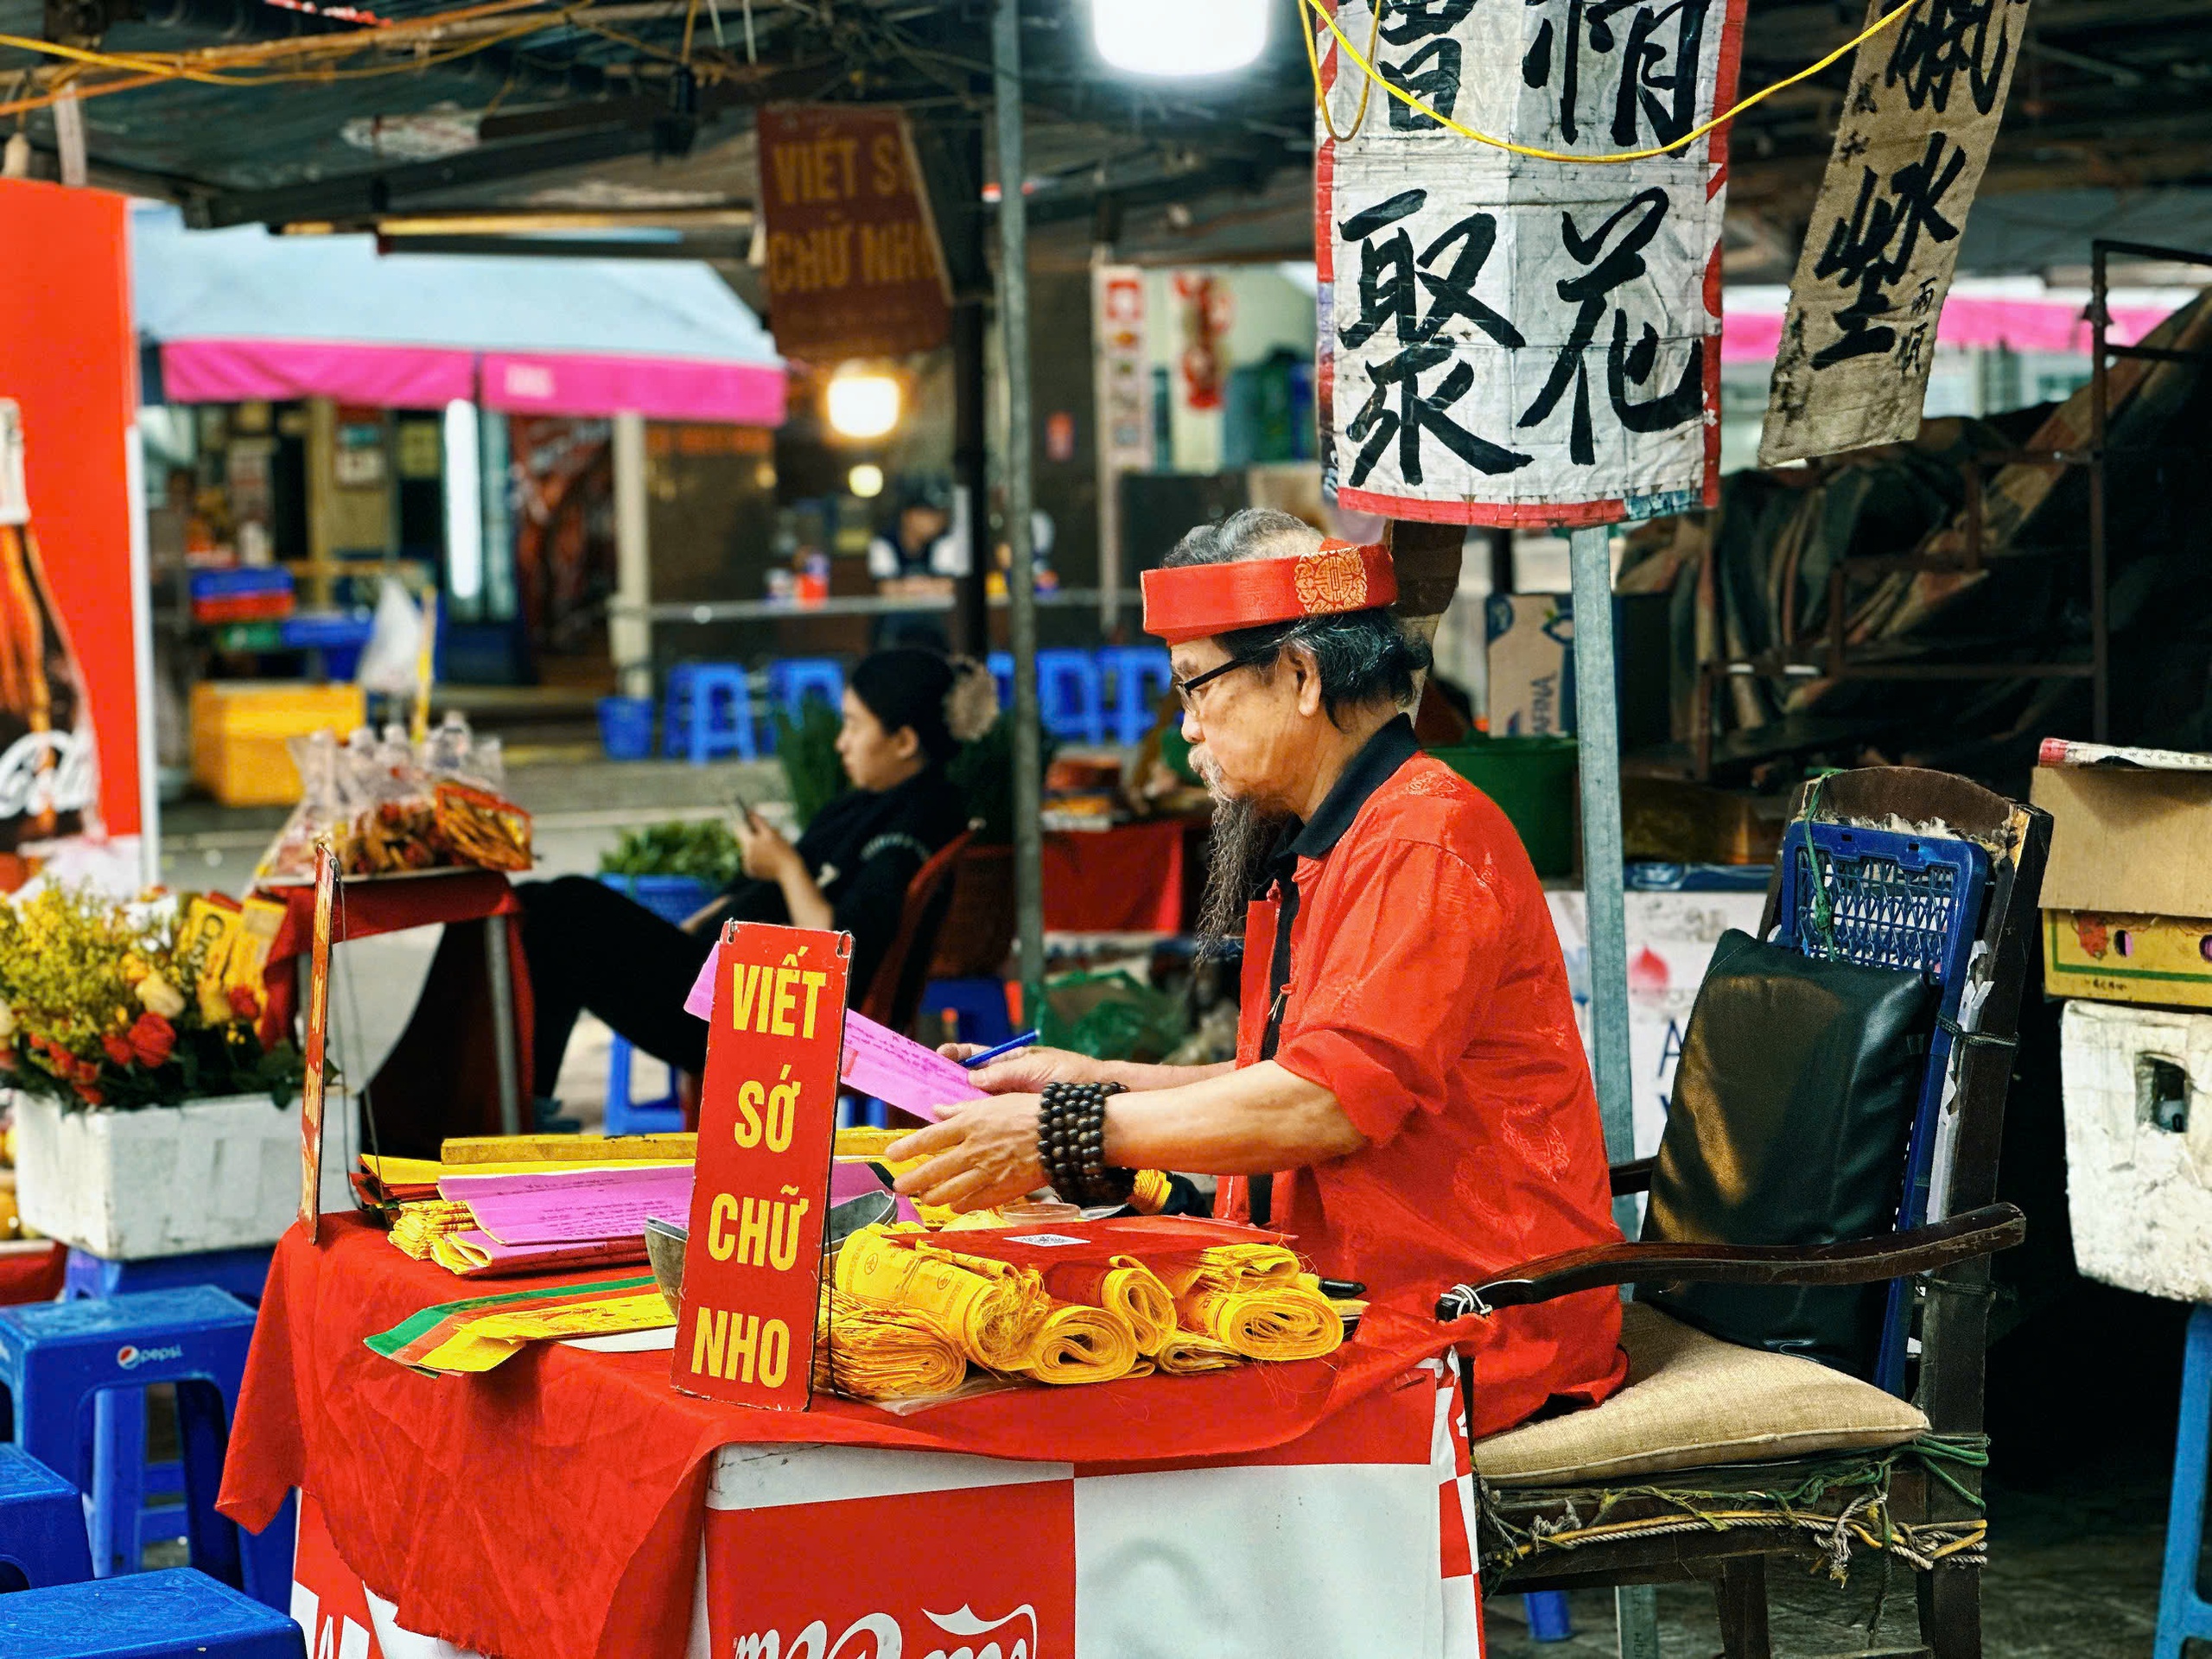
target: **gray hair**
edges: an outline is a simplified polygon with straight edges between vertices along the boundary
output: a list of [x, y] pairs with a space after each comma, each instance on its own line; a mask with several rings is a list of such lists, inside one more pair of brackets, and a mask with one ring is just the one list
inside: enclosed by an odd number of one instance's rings
[[[1218, 640], [1234, 658], [1272, 664], [1287, 646], [1301, 646], [1313, 655], [1318, 668], [1324, 709], [1336, 724], [1339, 710], [1383, 701], [1401, 705], [1412, 697], [1416, 676], [1433, 665], [1429, 645], [1405, 631], [1385, 607], [1352, 613], [1311, 617], [1225, 633]], [[1163, 567], [1185, 567], [1256, 558], [1288, 556], [1317, 550], [1322, 537], [1310, 524], [1287, 513], [1268, 508], [1246, 508], [1189, 531], [1163, 560]]]

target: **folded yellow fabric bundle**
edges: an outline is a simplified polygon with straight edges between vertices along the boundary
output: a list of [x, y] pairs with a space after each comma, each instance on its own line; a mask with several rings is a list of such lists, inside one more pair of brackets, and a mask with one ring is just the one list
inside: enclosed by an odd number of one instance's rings
[[1162, 1275], [1178, 1298], [1195, 1288], [1224, 1288], [1272, 1283], [1291, 1284], [1305, 1276], [1296, 1254], [1286, 1246], [1269, 1244], [1236, 1244], [1204, 1249], [1190, 1264], [1163, 1271]]
[[1173, 1296], [1159, 1275], [1136, 1259], [1127, 1255], [1112, 1257], [1108, 1266], [1077, 1266], [1052, 1269], [1046, 1276], [1046, 1290], [1062, 1300], [1091, 1305], [1116, 1313], [1130, 1325], [1140, 1354], [1151, 1355], [1175, 1332], [1177, 1317]]
[[1234, 1367], [1242, 1363], [1242, 1356], [1224, 1344], [1194, 1332], [1179, 1330], [1173, 1332], [1148, 1358], [1160, 1373], [1166, 1375], [1192, 1375]]
[[837, 1290], [826, 1293], [817, 1328], [814, 1383], [849, 1397], [868, 1400], [913, 1398], [948, 1394], [965, 1380], [968, 1361], [957, 1344], [926, 1318], [906, 1310], [873, 1304]]
[[1020, 1370], [1040, 1382], [1055, 1385], [1110, 1382], [1128, 1375], [1140, 1359], [1137, 1339], [1128, 1319], [1104, 1307], [1053, 1301], [1033, 1338], [1030, 1357]]
[[391, 1243], [415, 1260], [434, 1260], [435, 1247], [441, 1239], [452, 1233], [475, 1228], [476, 1223], [467, 1204], [437, 1199], [403, 1202], [389, 1231]]
[[893, 1243], [880, 1229], [869, 1228], [849, 1237], [837, 1253], [836, 1288], [866, 1300], [899, 1307], [928, 1318], [973, 1361], [995, 1370], [1016, 1370], [1025, 1361], [1047, 1304], [1039, 1276], [1001, 1262], [924, 1246], [909, 1248]]
[[1342, 1321], [1336, 1309], [1318, 1289], [1300, 1283], [1263, 1283], [1217, 1288], [1198, 1286], [1176, 1300], [1182, 1326], [1211, 1337], [1248, 1358], [1277, 1362], [1312, 1358], [1334, 1351], [1343, 1342]]

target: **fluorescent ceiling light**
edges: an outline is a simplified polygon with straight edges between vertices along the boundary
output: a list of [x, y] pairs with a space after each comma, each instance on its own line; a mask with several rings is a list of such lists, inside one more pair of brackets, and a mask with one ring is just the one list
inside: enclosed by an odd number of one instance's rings
[[1249, 66], [1260, 56], [1267, 42], [1269, 0], [1092, 0], [1094, 43], [1101, 56], [1113, 67], [1135, 74], [1161, 77], [1199, 77], [1231, 72]]

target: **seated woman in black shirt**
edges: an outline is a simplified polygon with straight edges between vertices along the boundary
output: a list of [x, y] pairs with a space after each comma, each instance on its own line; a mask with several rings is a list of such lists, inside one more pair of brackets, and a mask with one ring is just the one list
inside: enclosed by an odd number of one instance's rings
[[678, 928], [596, 880], [577, 875], [517, 887], [524, 908], [523, 936], [535, 1003], [534, 1073], [538, 1091], [551, 1094], [575, 1017], [587, 1008], [638, 1048], [695, 1076], [703, 1069], [707, 1027], [681, 1007], [726, 918], [846, 931], [854, 936], [848, 995], [862, 1000], [897, 931], [906, 889], [928, 857], [965, 829], [966, 808], [944, 768], [963, 742], [981, 734], [998, 712], [994, 681], [982, 665], [917, 649], [888, 649], [866, 657], [851, 673], [836, 748], [854, 788], [821, 810], [795, 845], [749, 814], [736, 827], [745, 874], [704, 911]]

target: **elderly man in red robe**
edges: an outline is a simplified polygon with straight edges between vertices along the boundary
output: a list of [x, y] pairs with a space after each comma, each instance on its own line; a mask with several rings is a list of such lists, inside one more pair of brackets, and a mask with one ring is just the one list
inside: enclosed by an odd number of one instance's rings
[[[1387, 550], [1331, 542], [1289, 515], [1255, 508], [1191, 531], [1144, 583], [1145, 628], [1169, 643], [1193, 760], [1217, 800], [1205, 932], [1243, 935], [1242, 1015], [1236, 1062], [1212, 1067], [1149, 1066], [1031, 1049], [976, 1074], [991, 1097], [956, 1108], [890, 1149], [893, 1158], [929, 1157], [897, 1183], [910, 1196], [966, 1210], [994, 1206], [1051, 1183], [1062, 1197], [1092, 1204], [1125, 1192], [1128, 1170], [1154, 1167], [1218, 1175], [1217, 1214], [1286, 1231], [1323, 1275], [1365, 1282], [1370, 1296], [1425, 1314], [1440, 1291], [1558, 1251], [1615, 1242], [1600, 1122], [1560, 949], [1538, 880], [1511, 823], [1490, 799], [1419, 748], [1403, 710], [1429, 653], [1388, 611], [1397, 588]], [[1472, 1434], [1496, 1432], [1554, 1403], [1597, 1403], [1624, 1380], [1617, 1295], [1605, 1288], [1494, 1315], [1468, 1338]]]

